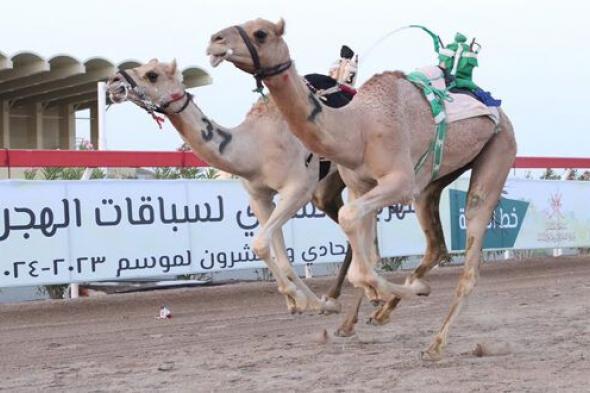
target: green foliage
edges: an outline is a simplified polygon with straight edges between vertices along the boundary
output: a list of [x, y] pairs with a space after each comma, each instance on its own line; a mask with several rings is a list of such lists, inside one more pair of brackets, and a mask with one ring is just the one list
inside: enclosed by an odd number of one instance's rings
[[60, 175], [61, 179], [66, 180], [80, 180], [84, 172], [84, 168], [63, 168]]
[[543, 174], [541, 175], [540, 179], [549, 180], [560, 180], [561, 178], [561, 176], [556, 173], [552, 168], [547, 168]]
[[90, 179], [102, 179], [106, 177], [106, 175], [104, 171], [99, 168], [93, 168], [91, 174]]
[[65, 293], [69, 286], [68, 284], [59, 284], [57, 285], [46, 285], [38, 288], [38, 292], [43, 295], [47, 295], [50, 299], [63, 299]]
[[189, 168], [167, 167], [154, 168], [154, 178], [157, 179], [214, 179], [218, 177], [219, 171], [214, 168]]
[[406, 256], [400, 256], [398, 257], [386, 257], [381, 259], [381, 268], [385, 271], [394, 271], [399, 270], [403, 262], [407, 260], [409, 258]]
[[200, 170], [199, 168], [179, 168], [178, 171], [180, 178], [185, 179], [193, 179], [198, 178]]
[[25, 180], [34, 180], [37, 174], [38, 170], [39, 169], [31, 168], [33, 169], [28, 169], [24, 171], [24, 176]]
[[[66, 168], [58, 167], [54, 168], [46, 167], [41, 169], [41, 179], [48, 180], [80, 180], [85, 170], [84, 168]], [[105, 178], [105, 172], [98, 168], [93, 168], [91, 174], [91, 179], [100, 179]], [[31, 180], [35, 179], [38, 170], [31, 170], [29, 176], [32, 176], [32, 178], [27, 178], [27, 171], [25, 171], [25, 177], [27, 180]]]
[[578, 170], [576, 169], [569, 169], [565, 177], [566, 181], [567, 180], [590, 181], [590, 171], [588, 170], [584, 171], [582, 174], [578, 174]]
[[60, 180], [60, 177], [63, 170], [63, 168], [55, 168], [47, 167], [41, 169], [41, 174], [43, 179], [48, 180]]
[[211, 167], [209, 167], [199, 172], [197, 179], [214, 179], [218, 177], [220, 172], [216, 169]]

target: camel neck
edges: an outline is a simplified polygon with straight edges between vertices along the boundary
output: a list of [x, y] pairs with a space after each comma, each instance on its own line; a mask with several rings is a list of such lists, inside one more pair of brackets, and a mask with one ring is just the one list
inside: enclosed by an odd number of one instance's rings
[[[308, 89], [296, 70], [293, 64], [290, 69], [278, 75], [264, 79], [264, 83], [268, 88], [277, 106], [289, 124], [291, 130], [303, 143], [309, 149], [340, 164], [347, 166], [354, 166], [358, 160], [358, 149], [352, 149], [348, 152], [336, 147], [342, 146], [342, 141], [351, 141], [356, 138], [349, 138], [347, 133], [356, 131], [347, 129], [346, 122], [342, 121], [342, 115], [346, 115], [347, 108], [334, 109], [323, 105], [317, 97]], [[338, 133], [333, 132], [334, 127], [338, 127]]]
[[213, 167], [240, 176], [242, 176], [248, 172], [250, 168], [244, 167], [245, 163], [238, 159], [241, 155], [240, 147], [239, 128], [229, 129], [221, 126], [206, 116], [195, 103], [191, 103], [185, 110], [177, 114], [169, 114], [168, 117], [181, 136], [198, 156]]

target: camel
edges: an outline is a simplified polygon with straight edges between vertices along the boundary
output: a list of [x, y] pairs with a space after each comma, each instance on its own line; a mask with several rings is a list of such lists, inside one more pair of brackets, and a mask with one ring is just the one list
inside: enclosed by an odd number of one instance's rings
[[[350, 246], [336, 281], [325, 296], [318, 298], [299, 277], [290, 265], [283, 238], [282, 227], [298, 210], [311, 200], [332, 219], [337, 222], [337, 212], [343, 203], [341, 195], [344, 186], [334, 164], [323, 179], [319, 179], [319, 157], [311, 154], [288, 129], [288, 125], [272, 101], [259, 100], [252, 108], [242, 123], [233, 129], [224, 128], [208, 118], [193, 101], [193, 97], [185, 89], [175, 61], [169, 64], [153, 59], [144, 65], [115, 74], [108, 82], [107, 87], [111, 100], [116, 103], [129, 100], [151, 113], [158, 110], [166, 115], [184, 140], [198, 156], [214, 167], [240, 177], [249, 197], [250, 205], [261, 226], [252, 243], [252, 249], [266, 264], [276, 279], [279, 291], [286, 297], [288, 310], [293, 313], [309, 309], [327, 313], [340, 311], [340, 305], [337, 300], [352, 256]], [[281, 201], [275, 206], [272, 199], [278, 193]]]
[[[483, 236], [516, 154], [516, 145], [513, 128], [508, 117], [502, 112], [498, 129], [489, 118], [480, 117], [463, 120], [449, 124], [442, 165], [436, 177], [428, 168], [433, 168], [432, 154], [420, 165], [434, 138], [435, 123], [428, 103], [419, 89], [407, 80], [402, 72], [386, 72], [375, 75], [361, 86], [351, 104], [339, 109], [327, 108], [311, 93], [298, 75], [284, 39], [285, 23], [282, 19], [277, 23], [258, 19], [226, 28], [212, 35], [207, 50], [215, 65], [227, 60], [266, 85], [274, 101], [288, 123], [289, 128], [306, 147], [338, 164], [338, 170], [349, 191], [349, 200], [338, 212], [339, 221], [353, 249], [353, 259], [348, 272], [348, 280], [356, 287], [362, 288], [369, 299], [383, 305], [371, 317], [378, 323], [384, 323], [401, 299], [430, 294], [430, 288], [422, 276], [447, 256], [438, 209], [442, 189], [467, 170], [472, 170], [466, 209], [467, 235], [464, 271], [457, 285], [453, 301], [441, 327], [426, 350], [421, 352], [422, 360], [441, 360], [450, 327], [476, 284], [479, 274]], [[375, 272], [378, 254], [372, 245], [377, 211], [389, 204], [414, 202], [417, 216], [426, 237], [426, 250], [420, 265], [407, 278], [403, 285], [391, 283]], [[356, 316], [348, 319], [353, 325]]]

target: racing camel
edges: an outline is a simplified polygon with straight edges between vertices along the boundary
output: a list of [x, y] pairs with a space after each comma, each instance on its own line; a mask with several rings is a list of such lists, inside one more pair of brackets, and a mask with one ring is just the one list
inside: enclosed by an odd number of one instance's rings
[[[198, 156], [214, 167], [240, 177], [249, 195], [251, 208], [262, 225], [253, 241], [252, 249], [267, 265], [276, 279], [279, 292], [285, 295], [289, 312], [301, 312], [307, 309], [323, 312], [340, 312], [340, 305], [337, 301], [352, 255], [349, 247], [337, 279], [325, 297], [318, 298], [298, 276], [290, 264], [284, 242], [282, 227], [298, 210], [311, 200], [332, 219], [337, 222], [337, 212], [343, 203], [341, 195], [344, 185], [334, 164], [323, 179], [319, 180], [320, 164], [318, 155], [312, 155], [290, 131], [280, 112], [272, 101], [259, 100], [252, 108], [242, 123], [231, 130], [220, 126], [205, 115], [194, 102], [192, 95], [185, 90], [175, 62], [167, 64], [154, 59], [144, 65], [115, 74], [106, 85], [112, 102], [131, 101], [151, 113], [157, 111], [166, 115], [184, 140]], [[272, 198], [278, 193], [281, 201], [275, 206]]]
[[[284, 39], [285, 23], [282, 19], [277, 24], [259, 18], [237, 26], [231, 26], [212, 35], [207, 51], [214, 65], [226, 60], [242, 70], [253, 75], [258, 83], [264, 83], [269, 90], [273, 100], [289, 124], [289, 128], [306, 147], [338, 164], [340, 174], [349, 191], [350, 199], [339, 211], [339, 221], [353, 248], [353, 258], [348, 274], [349, 281], [356, 287], [362, 287], [370, 301], [385, 303], [374, 317], [384, 321], [400, 299], [430, 293], [430, 287], [421, 277], [447, 255], [438, 210], [441, 190], [468, 169], [472, 170], [466, 205], [467, 236], [464, 271], [458, 283], [450, 309], [432, 343], [421, 355], [426, 360], [440, 360], [451, 325], [477, 282], [482, 255], [481, 251], [484, 234], [516, 154], [516, 143], [511, 122], [502, 111], [498, 129], [490, 119], [479, 117], [463, 120], [449, 124], [442, 165], [436, 177], [428, 168], [433, 168], [433, 154], [428, 155], [422, 165], [418, 165], [432, 147], [435, 125], [429, 105], [420, 90], [407, 80], [402, 72], [387, 72], [373, 76], [362, 86], [350, 104], [339, 109], [327, 108], [308, 89], [297, 72]], [[376, 212], [387, 205], [414, 202], [418, 219], [426, 235], [427, 247], [420, 265], [406, 280], [404, 285], [391, 283], [376, 273], [375, 268], [378, 256], [373, 246]]]

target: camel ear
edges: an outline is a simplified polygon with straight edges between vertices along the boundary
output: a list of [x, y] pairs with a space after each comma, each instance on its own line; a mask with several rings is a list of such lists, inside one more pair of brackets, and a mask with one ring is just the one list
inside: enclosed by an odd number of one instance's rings
[[167, 68], [167, 71], [169, 75], [175, 75], [177, 70], [177, 64], [176, 59], [173, 59], [172, 61]]
[[283, 18], [280, 18], [280, 19], [275, 25], [274, 29], [275, 33], [277, 36], [281, 36], [284, 34], [285, 30], [285, 22]]
[[157, 58], [153, 58], [147, 63], [159, 63], [159, 60]]

